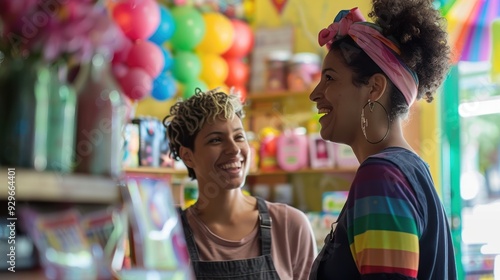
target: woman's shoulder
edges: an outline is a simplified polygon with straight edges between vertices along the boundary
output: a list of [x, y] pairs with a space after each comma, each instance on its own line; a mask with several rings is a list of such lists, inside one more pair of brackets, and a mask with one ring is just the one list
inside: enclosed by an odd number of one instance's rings
[[304, 223], [308, 223], [308, 219], [304, 212], [290, 205], [282, 203], [266, 201], [270, 215], [274, 220], [286, 221], [289, 225], [292, 224], [296, 224], [298, 225]]

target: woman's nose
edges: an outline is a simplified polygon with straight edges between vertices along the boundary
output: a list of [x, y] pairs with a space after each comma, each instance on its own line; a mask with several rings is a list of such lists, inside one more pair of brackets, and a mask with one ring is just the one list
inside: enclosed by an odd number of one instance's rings
[[318, 99], [320, 99], [320, 84], [318, 84], [313, 90], [309, 96], [309, 99], [314, 102], [317, 102]]
[[228, 143], [225, 148], [225, 152], [228, 154], [238, 154], [240, 151], [241, 150], [238, 144], [234, 141], [230, 141], [226, 142]]

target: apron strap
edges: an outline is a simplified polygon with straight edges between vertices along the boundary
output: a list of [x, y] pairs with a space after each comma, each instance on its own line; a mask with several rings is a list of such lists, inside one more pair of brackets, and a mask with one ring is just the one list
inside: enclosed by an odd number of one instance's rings
[[192, 261], [199, 261], [199, 255], [192, 231], [191, 230], [186, 217], [186, 210], [182, 210], [181, 208], [178, 208], [178, 211], [181, 218], [183, 228], [186, 241], [189, 254]]
[[260, 228], [261, 251], [261, 255], [270, 255], [271, 253], [272, 238], [271, 237], [271, 228], [272, 220], [269, 214], [267, 206], [264, 200], [260, 197], [256, 197], [259, 214]]

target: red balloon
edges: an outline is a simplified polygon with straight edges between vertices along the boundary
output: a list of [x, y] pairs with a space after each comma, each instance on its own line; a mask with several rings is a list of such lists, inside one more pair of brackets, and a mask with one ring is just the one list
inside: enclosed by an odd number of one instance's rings
[[162, 51], [160, 47], [149, 41], [137, 40], [130, 50], [127, 58], [126, 63], [129, 67], [136, 67], [144, 69], [152, 78], [158, 77], [162, 70], [164, 65], [164, 56]]
[[226, 61], [228, 65], [228, 70], [229, 68], [227, 79], [226, 77], [225, 83], [229, 86], [245, 85], [248, 80], [249, 74], [249, 69], [248, 65], [241, 61], [241, 59], [237, 58], [227, 58]]
[[147, 39], [155, 32], [159, 25], [160, 21], [160, 10], [159, 6], [155, 0], [126, 0], [115, 5], [112, 12], [112, 17], [128, 38], [132, 40], [143, 39]]
[[232, 19], [231, 22], [233, 26], [235, 32], [233, 33], [235, 34], [232, 45], [230, 47], [222, 56], [225, 58], [239, 58], [247, 56], [253, 48], [254, 40], [254, 36], [253, 32], [248, 24], [243, 21], [236, 19]]
[[121, 74], [123, 76], [116, 76], [117, 80], [126, 96], [133, 100], [140, 100], [147, 96], [151, 93], [153, 85], [153, 79], [148, 75], [146, 71], [140, 68], [129, 68], [128, 70]]

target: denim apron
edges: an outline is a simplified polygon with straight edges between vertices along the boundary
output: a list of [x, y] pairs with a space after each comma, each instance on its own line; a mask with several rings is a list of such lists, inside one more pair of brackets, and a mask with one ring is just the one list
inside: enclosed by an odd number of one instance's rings
[[257, 279], [262, 280], [267, 279], [271, 280], [276, 279], [280, 279], [275, 269], [271, 255], [271, 245], [272, 241], [271, 236], [271, 218], [264, 200], [256, 196], [260, 223], [259, 229], [259, 234], [261, 249], [261, 255], [254, 258], [238, 260], [218, 261], [201, 261], [199, 256], [194, 237], [190, 228], [184, 211], [181, 212], [182, 222], [192, 266], [197, 279], [203, 280], [214, 279], [223, 279], [227, 280], [232, 279], [244, 280]]

